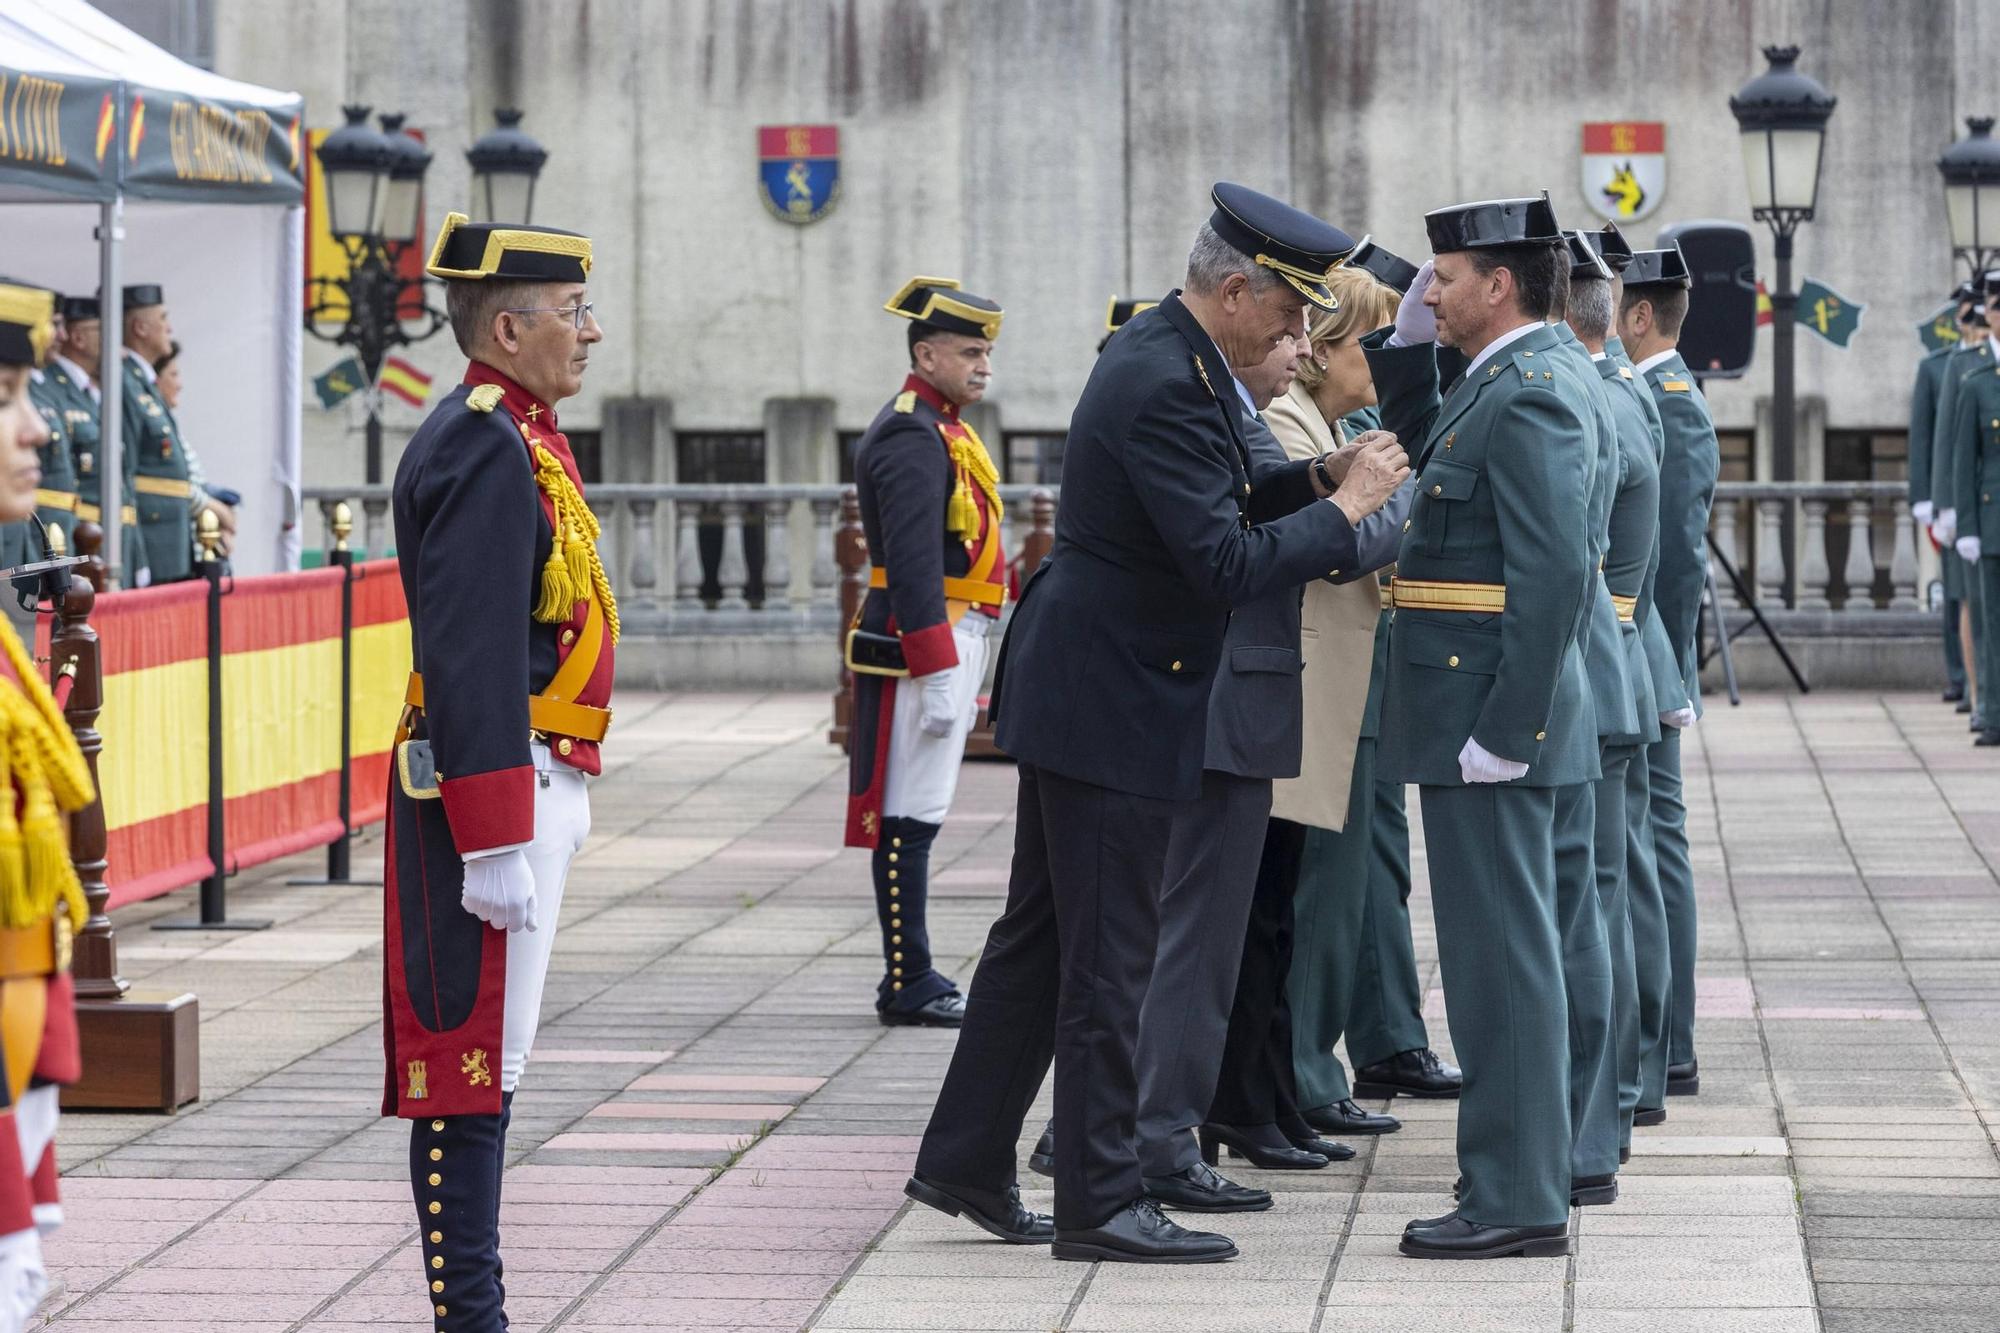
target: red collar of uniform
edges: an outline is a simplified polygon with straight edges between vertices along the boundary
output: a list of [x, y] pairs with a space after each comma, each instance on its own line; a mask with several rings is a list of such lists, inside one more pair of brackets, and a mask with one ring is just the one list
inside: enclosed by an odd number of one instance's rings
[[477, 360], [470, 362], [462, 383], [469, 385], [492, 384], [503, 390], [502, 402], [513, 417], [550, 432], [558, 431], [555, 410], [501, 371]]
[[937, 388], [916, 374], [911, 372], [906, 378], [904, 390], [914, 393], [948, 419], [956, 421], [959, 414], [959, 406], [942, 395]]

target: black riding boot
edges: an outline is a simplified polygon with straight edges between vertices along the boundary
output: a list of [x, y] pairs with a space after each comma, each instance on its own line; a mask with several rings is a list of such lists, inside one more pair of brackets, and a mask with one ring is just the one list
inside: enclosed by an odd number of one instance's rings
[[904, 818], [884, 818], [880, 841], [874, 852], [872, 865], [886, 973], [878, 989], [877, 1010], [893, 1014], [912, 1014], [942, 995], [957, 994], [956, 984], [933, 969], [927, 922], [927, 887], [930, 850], [941, 826]]
[[499, 1115], [465, 1115], [413, 1120], [410, 1149], [410, 1170], [422, 1241], [421, 1249], [436, 1333], [504, 1333], [507, 1327], [498, 1248], [498, 1224], [505, 1110]]

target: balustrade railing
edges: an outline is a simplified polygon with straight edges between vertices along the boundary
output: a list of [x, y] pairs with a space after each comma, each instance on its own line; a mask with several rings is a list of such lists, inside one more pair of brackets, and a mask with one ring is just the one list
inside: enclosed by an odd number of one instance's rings
[[[1919, 587], [1919, 542], [1929, 538], [1917, 531], [1908, 509], [1906, 484], [1901, 482], [1786, 483], [1770, 482], [1725, 482], [1718, 485], [1709, 527], [1717, 549], [1737, 568], [1761, 609], [1810, 613], [1876, 613], [1917, 612], [1924, 604], [1924, 590]], [[1783, 537], [1787, 508], [1793, 510], [1797, 545], [1796, 580], [1787, 580], [1793, 562], [1785, 557]], [[1722, 611], [1741, 610], [1741, 600], [1729, 579], [1718, 569], [1717, 589]]]
[[[600, 548], [620, 598], [621, 615], [628, 628], [637, 632], [755, 634], [833, 631], [852, 610], [852, 591], [844, 586], [857, 578], [838, 557], [843, 548], [866, 552], [851, 487], [741, 484], [600, 484], [589, 487], [587, 496], [603, 527]], [[332, 549], [332, 508], [344, 500], [361, 516], [359, 560], [394, 554], [388, 486], [308, 487], [306, 505], [321, 512], [324, 549]], [[1036, 524], [1052, 525], [1053, 501], [1033, 502], [1040, 487], [1002, 486], [1007, 507], [1006, 548], [1012, 556], [1033, 548]], [[860, 556], [858, 580], [865, 587], [865, 554]]]

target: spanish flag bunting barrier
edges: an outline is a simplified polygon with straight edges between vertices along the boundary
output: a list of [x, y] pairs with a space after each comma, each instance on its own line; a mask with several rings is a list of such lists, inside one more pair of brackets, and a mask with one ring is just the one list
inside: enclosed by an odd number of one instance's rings
[[[310, 571], [224, 580], [221, 602], [225, 873], [231, 873], [333, 841], [346, 831], [339, 808], [342, 585], [350, 570], [337, 566]], [[90, 620], [100, 639], [104, 678], [99, 776], [109, 837], [107, 878], [113, 908], [199, 882], [215, 871], [207, 847], [208, 778], [207, 583], [198, 581], [100, 595]], [[408, 620], [395, 560], [353, 565], [351, 719], [352, 824], [383, 818], [390, 748], [409, 662]], [[49, 626], [39, 625], [38, 650], [46, 656]]]

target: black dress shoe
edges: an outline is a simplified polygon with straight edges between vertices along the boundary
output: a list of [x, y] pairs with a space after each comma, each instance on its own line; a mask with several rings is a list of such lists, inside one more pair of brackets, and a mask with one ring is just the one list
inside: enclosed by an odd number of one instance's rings
[[1227, 1147], [1231, 1153], [1262, 1169], [1285, 1170], [1320, 1169], [1330, 1164], [1327, 1158], [1315, 1152], [1307, 1152], [1294, 1147], [1272, 1125], [1249, 1128], [1210, 1123], [1200, 1126], [1199, 1137], [1203, 1161], [1214, 1166], [1219, 1160], [1221, 1148]]
[[878, 1011], [879, 1022], [885, 1026], [916, 1026], [942, 1028], [957, 1028], [962, 1026], [965, 1009], [965, 999], [958, 992], [947, 992], [912, 1010], [883, 1009]]
[[1028, 1163], [1032, 1171], [1046, 1177], [1054, 1177], [1054, 1143], [1053, 1124], [1046, 1125], [1028, 1159]]
[[1294, 1148], [1325, 1157], [1330, 1162], [1351, 1161], [1357, 1154], [1355, 1148], [1311, 1133], [1301, 1134], [1286, 1131], [1285, 1136]]
[[[1437, 1217], [1414, 1219], [1406, 1223], [1404, 1231], [1406, 1235], [1416, 1231], [1433, 1229], [1457, 1218], [1457, 1211], [1455, 1207], [1451, 1212]], [[1454, 1184], [1454, 1197], [1458, 1192], [1458, 1183]]]
[[1620, 1148], [1619, 1159], [1621, 1166], [1629, 1163], [1631, 1156], [1631, 1150], [1629, 1146]]
[[1987, 728], [1980, 731], [1974, 742], [1976, 747], [1989, 747], [2000, 746], [2000, 728]]
[[1239, 1249], [1225, 1235], [1187, 1230], [1168, 1219], [1151, 1199], [1141, 1198], [1115, 1214], [1102, 1225], [1092, 1228], [1057, 1231], [1052, 1247], [1052, 1256], [1059, 1260], [1147, 1263], [1195, 1263], [1218, 1262], [1236, 1257]]
[[1641, 1127], [1654, 1126], [1665, 1123], [1667, 1116], [1667, 1111], [1663, 1108], [1640, 1108], [1635, 1111], [1633, 1125]]
[[1972, 710], [1971, 702], [1961, 697], [1957, 702], [1954, 712], [1962, 715], [1969, 714]]
[[1571, 1207], [1608, 1205], [1615, 1202], [1618, 1196], [1618, 1185], [1616, 1173], [1572, 1178], [1569, 1198]]
[[1166, 1176], [1146, 1176], [1143, 1181], [1146, 1197], [1163, 1206], [1185, 1211], [1218, 1213], [1262, 1211], [1271, 1208], [1273, 1201], [1269, 1192], [1239, 1185], [1222, 1176], [1206, 1163], [1197, 1163], [1180, 1172]]
[[1698, 1071], [1698, 1060], [1692, 1059], [1684, 1064], [1669, 1064], [1666, 1071], [1666, 1096], [1683, 1096], [1698, 1095], [1700, 1086]]
[[1018, 1186], [1012, 1187], [1004, 1194], [929, 1181], [914, 1173], [905, 1184], [905, 1196], [953, 1217], [962, 1216], [989, 1233], [1008, 1243], [1027, 1245], [1049, 1244], [1056, 1234], [1052, 1217], [1027, 1210], [1020, 1202]]
[[1301, 1116], [1312, 1129], [1326, 1135], [1375, 1135], [1393, 1133], [1401, 1128], [1401, 1122], [1396, 1117], [1368, 1112], [1350, 1098], [1329, 1105], [1300, 1112]]
[[1567, 1222], [1547, 1226], [1527, 1227], [1482, 1226], [1455, 1215], [1435, 1226], [1406, 1229], [1398, 1249], [1405, 1256], [1423, 1259], [1467, 1260], [1519, 1255], [1530, 1257], [1552, 1257], [1566, 1255], [1570, 1247]]
[[1354, 1095], [1358, 1098], [1378, 1098], [1399, 1095], [1421, 1098], [1456, 1098], [1460, 1094], [1463, 1078], [1460, 1069], [1443, 1061], [1429, 1047], [1398, 1053], [1389, 1059], [1355, 1070]]
[[1956, 703], [1965, 699], [1965, 688], [1961, 685], [1954, 685], [1946, 688], [1942, 693], [1941, 697], [1944, 702]]

